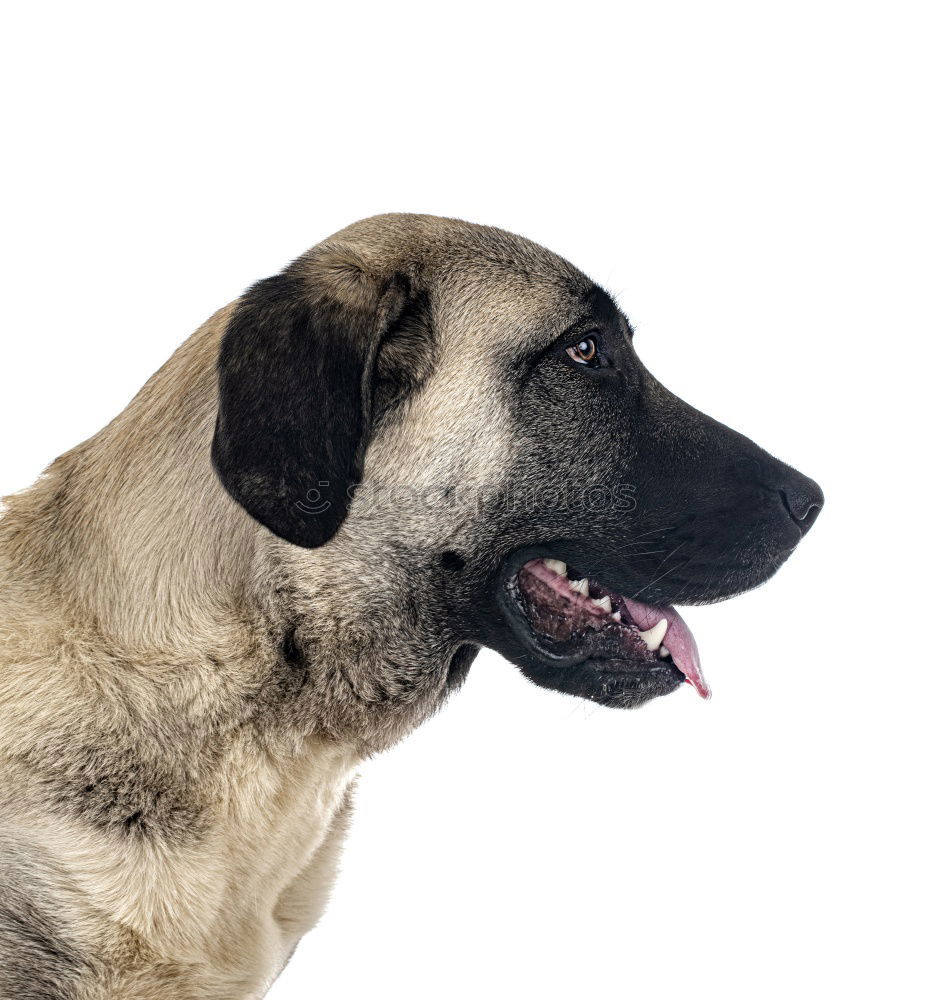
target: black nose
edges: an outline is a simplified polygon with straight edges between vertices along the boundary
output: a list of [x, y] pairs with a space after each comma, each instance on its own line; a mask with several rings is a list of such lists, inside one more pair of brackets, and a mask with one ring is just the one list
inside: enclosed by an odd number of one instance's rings
[[779, 492], [785, 508], [790, 516], [804, 534], [811, 528], [824, 504], [824, 497], [821, 489], [816, 482], [801, 475], [779, 487]]

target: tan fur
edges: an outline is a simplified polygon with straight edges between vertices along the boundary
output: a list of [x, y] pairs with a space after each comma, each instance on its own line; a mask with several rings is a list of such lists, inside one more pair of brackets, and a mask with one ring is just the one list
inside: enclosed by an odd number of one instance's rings
[[[172, 958], [152, 974], [154, 992], [146, 993], [149, 971], [127, 972], [133, 991], [112, 996], [165, 996], [161, 981], [176, 975], [193, 985], [206, 965], [220, 984], [217, 993], [192, 991], [189, 996], [226, 996], [242, 982], [252, 992], [278, 969], [306, 927], [296, 920], [288, 897], [328, 835], [358, 760], [356, 751], [313, 738], [258, 748], [255, 734], [233, 728], [242, 720], [224, 717], [224, 704], [259, 686], [264, 666], [246, 611], [246, 579], [254, 570], [259, 528], [226, 496], [210, 470], [207, 447], [213, 426], [213, 361], [228, 309], [214, 316], [147, 385], [126, 411], [96, 437], [56, 461], [36, 487], [10, 499], [0, 529], [2, 647], [0, 748], [6, 773], [0, 795], [1, 825], [42, 845], [68, 874], [86, 921], [108, 920], [99, 940], [103, 952], [111, 948], [117, 928], [129, 951], [114, 964], [152, 964], [143, 951]], [[70, 756], [80, 762], [103, 725], [132, 752], [162, 758], [174, 740], [187, 751], [185, 732], [210, 731], [211, 751], [168, 765], [192, 784], [191, 800], [210, 802], [207, 840], [166, 850], [159, 843], [101, 844], [100, 833], [41, 808], [46, 774], [67, 774]], [[210, 513], [195, 525], [192, 515], [206, 507]]]

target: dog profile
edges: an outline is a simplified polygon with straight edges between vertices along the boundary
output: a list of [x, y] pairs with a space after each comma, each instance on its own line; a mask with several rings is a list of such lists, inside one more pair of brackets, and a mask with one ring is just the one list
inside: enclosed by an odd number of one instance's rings
[[262, 997], [325, 904], [350, 814], [354, 775], [364, 759], [390, 746], [431, 715], [464, 679], [480, 646], [496, 650], [539, 685], [610, 706], [634, 707], [687, 684], [708, 695], [694, 641], [674, 605], [720, 600], [757, 586], [777, 570], [815, 520], [824, 500], [817, 484], [671, 394], [639, 363], [629, 322], [607, 293], [566, 261], [526, 239], [489, 227], [429, 216], [383, 215], [352, 224], [216, 313], [189, 338], [110, 425], [54, 462], [34, 487], [6, 499], [0, 533], [0, 998], [235, 1000]]

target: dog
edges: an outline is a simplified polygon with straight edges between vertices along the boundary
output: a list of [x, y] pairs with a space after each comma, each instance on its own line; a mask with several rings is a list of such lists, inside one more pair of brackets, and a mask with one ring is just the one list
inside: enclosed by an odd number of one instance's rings
[[668, 392], [634, 354], [632, 325], [605, 291], [557, 254], [502, 230], [437, 217], [395, 214], [355, 222], [209, 318], [105, 429], [56, 460], [33, 487], [7, 499], [0, 532], [0, 992], [4, 998], [229, 1000], [262, 996], [324, 908], [350, 814], [354, 775], [362, 762], [408, 734], [462, 684], [479, 647], [495, 649], [538, 685], [611, 706], [631, 708], [687, 685], [708, 696], [693, 636], [673, 605], [718, 601], [761, 584], [779, 568], [811, 526], [824, 502], [818, 485]]

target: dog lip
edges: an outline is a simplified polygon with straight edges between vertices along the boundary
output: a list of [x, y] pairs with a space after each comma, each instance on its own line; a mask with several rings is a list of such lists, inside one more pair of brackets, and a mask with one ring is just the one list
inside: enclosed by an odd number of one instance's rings
[[[526, 629], [538, 653], [544, 652], [549, 660], [575, 664], [587, 659], [595, 666], [620, 661], [652, 665], [647, 669], [671, 667], [706, 700], [711, 696], [701, 670], [697, 646], [689, 628], [675, 609], [645, 603], [611, 592], [596, 582], [592, 585], [595, 593], [591, 594], [588, 578], [573, 579], [568, 573], [566, 564], [558, 560], [537, 557], [527, 560], [508, 576], [506, 587], [514, 603], [520, 608]], [[591, 641], [614, 644], [620, 656], [590, 656]], [[563, 647], [577, 645], [578, 653], [557, 655], [545, 646], [552, 643]], [[578, 638], [583, 632], [589, 641]]]

